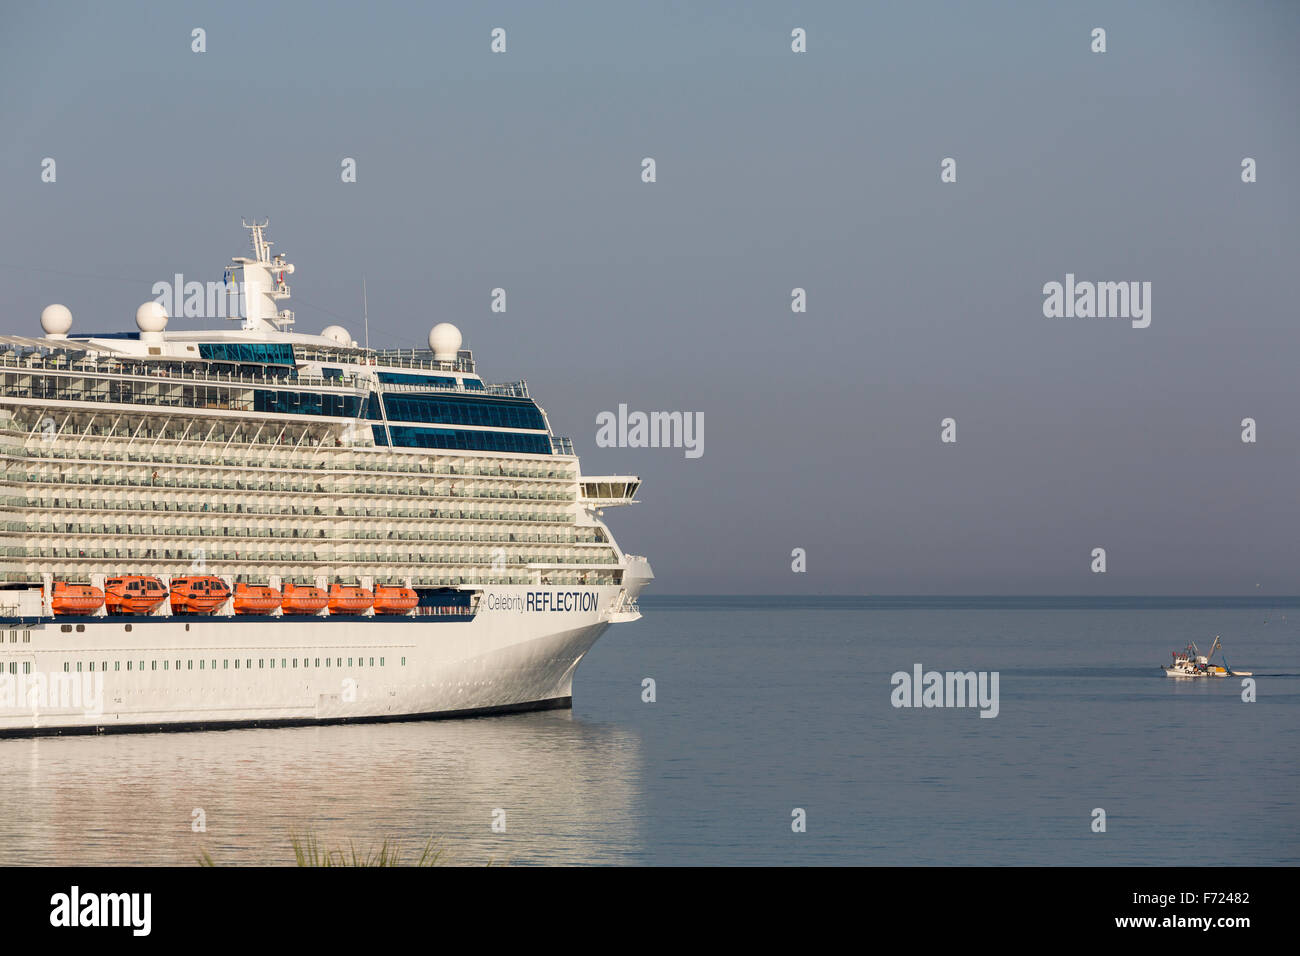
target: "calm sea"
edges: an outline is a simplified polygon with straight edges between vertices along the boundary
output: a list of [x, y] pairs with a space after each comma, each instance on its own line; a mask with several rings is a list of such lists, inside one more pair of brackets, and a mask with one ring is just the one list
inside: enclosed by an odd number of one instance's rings
[[[1300, 861], [1300, 600], [1063, 599], [649, 598], [640, 623], [611, 628], [577, 671], [574, 711], [425, 723], [35, 740], [0, 740], [0, 864], [189, 864], [205, 849], [219, 864], [292, 864], [291, 832], [313, 832], [325, 846], [373, 847], [387, 837], [413, 856], [430, 836], [440, 839], [451, 862], [533, 864], [1294, 864]], [[998, 672], [1000, 713], [989, 720], [973, 709], [895, 709], [889, 675], [920, 663], [926, 670]], [[1157, 669], [1190, 639], [1205, 648], [1220, 633], [1231, 666], [1255, 672], [1257, 702], [1243, 703], [1241, 680], [1172, 681]], [[795, 807], [806, 813], [806, 833], [791, 832]], [[1105, 810], [1106, 833], [1091, 831], [1096, 807]], [[645, 678], [655, 681], [655, 702], [642, 701]]]

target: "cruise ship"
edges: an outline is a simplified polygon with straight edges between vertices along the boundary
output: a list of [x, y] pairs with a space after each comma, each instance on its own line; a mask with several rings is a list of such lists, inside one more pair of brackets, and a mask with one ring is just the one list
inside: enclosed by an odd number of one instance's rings
[[571, 706], [575, 669], [608, 625], [638, 620], [637, 596], [653, 576], [646, 558], [623, 552], [602, 519], [606, 508], [635, 503], [637, 476], [583, 476], [570, 440], [556, 436], [525, 383], [487, 384], [453, 324], [438, 323], [429, 332], [429, 349], [372, 349], [335, 324], [316, 335], [294, 332], [287, 280], [295, 267], [270, 249], [266, 221], [247, 223], [253, 253], [233, 259], [206, 310], [230, 315], [231, 324], [210, 331], [182, 330], [161, 301], [146, 302], [136, 313], [137, 332], [80, 332], [64, 305], [49, 305], [41, 314], [41, 336], [0, 336], [0, 736], [186, 730], [455, 717]]

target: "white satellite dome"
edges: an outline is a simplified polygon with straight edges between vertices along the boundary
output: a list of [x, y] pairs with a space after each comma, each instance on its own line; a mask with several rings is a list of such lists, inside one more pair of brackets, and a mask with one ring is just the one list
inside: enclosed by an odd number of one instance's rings
[[65, 338], [72, 325], [72, 314], [67, 307], [61, 304], [50, 304], [42, 310], [40, 321], [43, 330], [47, 338]]
[[164, 307], [156, 301], [150, 301], [141, 305], [136, 312], [136, 325], [142, 333], [161, 333], [166, 327], [168, 320], [168, 315]]
[[349, 332], [344, 327], [337, 325], [329, 325], [321, 331], [321, 336], [332, 340], [338, 344], [345, 347], [349, 347], [354, 344]]
[[430, 347], [433, 351], [436, 359], [443, 361], [455, 361], [462, 342], [462, 335], [457, 327], [449, 323], [437, 323], [431, 330], [428, 339]]

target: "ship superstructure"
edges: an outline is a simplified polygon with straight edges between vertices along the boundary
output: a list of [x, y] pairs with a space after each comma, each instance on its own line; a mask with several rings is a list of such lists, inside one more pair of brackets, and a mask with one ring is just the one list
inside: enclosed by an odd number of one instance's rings
[[[153, 301], [137, 310], [135, 333], [79, 333], [63, 305], [44, 310], [41, 337], [0, 336], [0, 676], [19, 679], [7, 702], [0, 687], [0, 733], [378, 719], [565, 705], [577, 663], [608, 623], [637, 619], [636, 596], [652, 575], [645, 559], [623, 553], [600, 517], [604, 507], [632, 503], [640, 481], [630, 476], [583, 477], [570, 440], [557, 437], [524, 382], [490, 384], [481, 379], [456, 327], [441, 322], [430, 331], [428, 350], [370, 350], [336, 324], [315, 335], [293, 332], [293, 313], [279, 308], [295, 267], [271, 251], [263, 223], [249, 223], [254, 254], [234, 259], [226, 276], [238, 329], [169, 331], [167, 309]], [[104, 696], [102, 712], [57, 699], [52, 686], [86, 682], [78, 674], [98, 674]]]

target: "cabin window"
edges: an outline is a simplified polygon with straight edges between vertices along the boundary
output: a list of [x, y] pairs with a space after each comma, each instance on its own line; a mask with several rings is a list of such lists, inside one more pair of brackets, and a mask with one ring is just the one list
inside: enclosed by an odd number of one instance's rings
[[132, 625], [127, 623], [124, 627], [124, 628], [126, 632], [131, 632], [132, 630]]
[[237, 659], [235, 659], [235, 669], [239, 669], [240, 667], [240, 661]]
[[314, 665], [316, 667], [320, 667], [320, 660], [321, 659], [317, 658]]
[[75, 627], [76, 632], [80, 633], [85, 631], [85, 624], [77, 624]]
[[63, 666], [64, 672], [69, 672], [70, 666], [69, 662], [64, 662]]
[[381, 656], [379, 660], [380, 662], [380, 667], [385, 666], [385, 659]]
[[31, 674], [31, 662], [23, 662], [23, 674]]
[[287, 664], [286, 659], [281, 659], [281, 667], [284, 668], [288, 665]]
[[120, 667], [121, 661], [114, 661], [114, 671], [116, 672], [120, 671]]
[[375, 660], [372, 656], [369, 660], [369, 666], [374, 666], [374, 662]]
[[70, 633], [73, 629], [72, 625], [68, 624], [63, 624], [60, 629], [62, 633]]
[[221, 669], [229, 669], [229, 660], [227, 659], [223, 659], [223, 668]]
[[82, 672], [82, 663], [77, 661], [76, 670], [78, 673]]
[[402, 666], [406, 666], [406, 658], [402, 657], [400, 662]]

